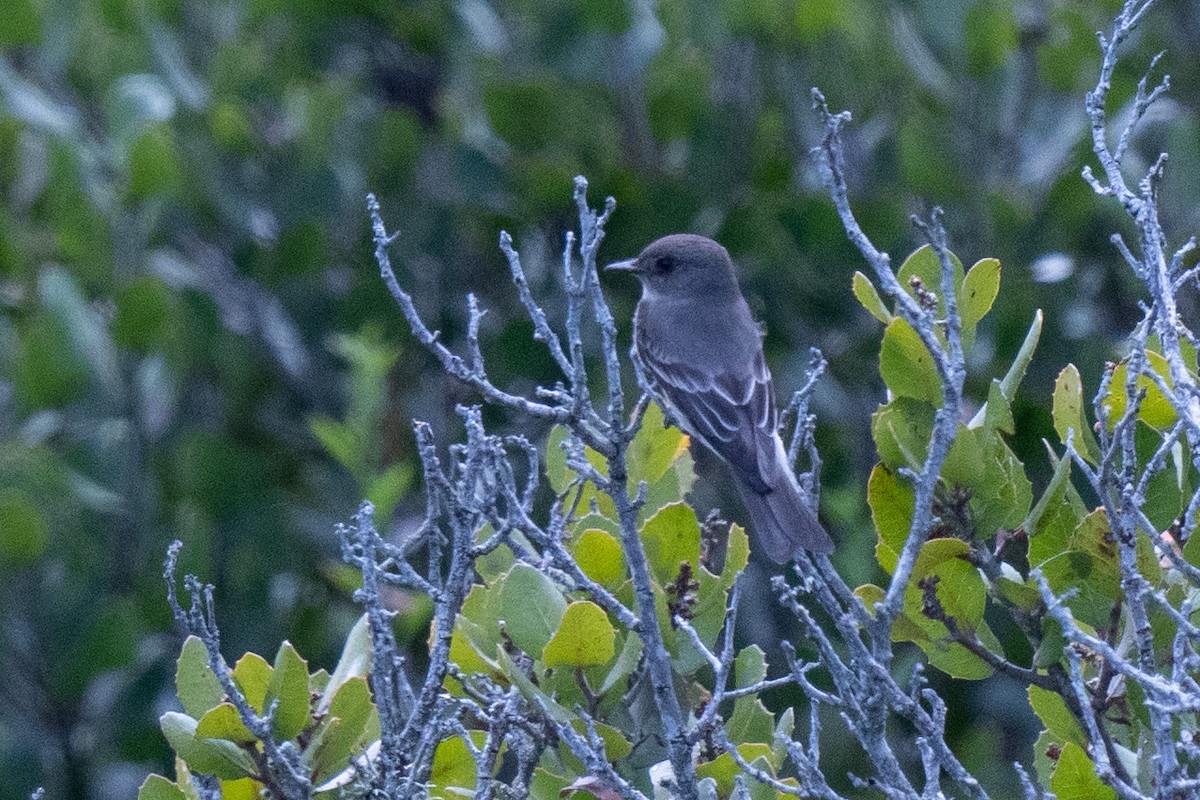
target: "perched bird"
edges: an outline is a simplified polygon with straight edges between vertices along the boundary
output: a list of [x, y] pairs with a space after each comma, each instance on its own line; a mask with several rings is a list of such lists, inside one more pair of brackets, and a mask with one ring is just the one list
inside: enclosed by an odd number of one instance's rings
[[651, 392], [681, 428], [729, 463], [759, 542], [774, 561], [787, 564], [802, 549], [829, 554], [834, 544], [804, 500], [777, 429], [778, 414], [770, 376], [762, 350], [762, 331], [754, 320], [739, 287], [732, 260], [723, 246], [703, 236], [675, 233], [652, 242], [636, 258], [611, 264], [606, 269], [635, 273], [643, 289], [635, 312], [633, 356], [639, 364]]

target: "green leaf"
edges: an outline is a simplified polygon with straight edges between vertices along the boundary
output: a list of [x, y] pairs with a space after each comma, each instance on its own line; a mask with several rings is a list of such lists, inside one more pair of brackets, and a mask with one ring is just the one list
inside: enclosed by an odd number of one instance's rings
[[146, 350], [165, 345], [172, 333], [172, 322], [178, 315], [170, 290], [161, 279], [153, 276], [142, 276], [125, 287], [116, 298], [116, 312], [111, 329], [114, 342], [120, 346]]
[[411, 485], [415, 472], [412, 464], [406, 461], [401, 461], [391, 466], [373, 480], [366, 489], [365, 496], [375, 506], [377, 519], [384, 520], [390, 519], [397, 505]]
[[665, 417], [657, 403], [651, 402], [647, 407], [641, 426], [628, 448], [627, 457], [631, 485], [636, 485], [638, 481], [644, 480], [651, 484], [663, 477], [671, 466], [688, 450], [689, 438], [676, 427], [664, 427]]
[[629, 634], [624, 637], [624, 643], [617, 659], [602, 682], [599, 691], [601, 695], [608, 693], [623, 679], [631, 675], [636, 668], [641, 658], [643, 644], [639, 636]]
[[880, 587], [874, 584], [863, 584], [854, 590], [855, 596], [859, 598], [868, 612], [873, 616], [875, 615], [875, 606], [884, 600], [885, 596], [884, 590]]
[[64, 323], [56, 316], [43, 310], [34, 314], [20, 337], [21, 346], [17, 351], [12, 373], [16, 397], [24, 410], [31, 411], [65, 406], [81, 395], [87, 388], [89, 371], [86, 361], [75, 349]]
[[277, 652], [271, 682], [266, 693], [266, 702], [268, 706], [274, 701], [278, 700], [273, 729], [277, 737], [284, 740], [294, 738], [309, 725], [311, 714], [308, 671], [306, 662], [289, 642], [284, 641]]
[[39, 274], [38, 289], [43, 305], [60, 320], [76, 352], [84, 358], [99, 383], [111, 398], [122, 398], [123, 385], [118, 366], [116, 348], [99, 314], [86, 300], [73, 274], [62, 266], [44, 267]]
[[494, 609], [498, 618], [504, 621], [506, 631], [515, 645], [528, 654], [539, 657], [559, 626], [568, 605], [560, 591], [550, 578], [529, 565], [518, 563], [499, 582], [498, 604]]
[[364, 613], [357, 621], [348, 634], [337, 664], [325, 688], [317, 707], [318, 713], [325, 713], [332, 699], [340, 689], [342, 685], [356, 677], [365, 677], [369, 672], [372, 649], [368, 616]]
[[196, 736], [225, 740], [240, 744], [256, 741], [256, 737], [250, 732], [242, 721], [236, 708], [232, 703], [222, 703], [210, 710], [199, 720], [196, 732]]
[[156, 125], [144, 131], [133, 144], [129, 153], [129, 192], [136, 200], [142, 200], [158, 194], [171, 194], [180, 190], [183, 180], [183, 169], [171, 129], [164, 125]]
[[872, 416], [872, 433], [881, 461], [891, 470], [906, 466], [913, 469], [919, 469], [923, 463], [932, 433], [935, 410], [929, 403], [904, 397], [897, 397], [881, 407]]
[[982, 414], [982, 424], [983, 430], [988, 432], [999, 431], [1009, 434], [1015, 433], [1015, 425], [1009, 400], [1004, 396], [999, 379], [993, 379], [989, 389], [988, 399], [984, 406], [972, 421], [971, 428], [979, 426], [975, 424]]
[[694, 568], [698, 566], [700, 545], [700, 528], [694, 510], [684, 503], [676, 503], [664, 507], [646, 521], [640, 533], [649, 563], [655, 578], [662, 587], [668, 585], [678, 576], [681, 563], [687, 562]]
[[984, 75], [1004, 66], [1018, 46], [1020, 32], [1017, 17], [1012, 6], [1006, 4], [974, 3], [967, 7], [963, 23], [963, 29], [968, 69], [972, 75]]
[[1033, 666], [1040, 669], [1062, 662], [1064, 657], [1064, 648], [1069, 645], [1063, 634], [1062, 629], [1058, 622], [1051, 617], [1043, 617], [1042, 625], [1043, 631], [1042, 640], [1034, 654], [1032, 661]]
[[1099, 446], [1086, 417], [1081, 378], [1077, 368], [1072, 364], [1068, 364], [1058, 375], [1053, 392], [1052, 415], [1055, 429], [1064, 445], [1067, 441], [1069, 431], [1074, 431], [1073, 447], [1092, 464], [1098, 464], [1100, 459]]
[[[512, 548], [506, 543], [502, 542], [489, 552], [480, 556], [475, 563], [476, 571], [486, 584], [493, 583], [510, 570], [516, 562]], [[481, 544], [493, 536], [494, 530], [489, 523], [485, 523], [476, 531], [475, 538], [476, 545]], [[510, 531], [510, 537], [515, 541], [520, 542], [527, 546], [532, 547], [524, 535], [517, 531]]]
[[[605, 754], [609, 762], [613, 763], [628, 756], [632, 751], [632, 745], [622, 732], [613, 726], [597, 722], [595, 724], [596, 732], [604, 744]], [[586, 737], [587, 733], [586, 723], [582, 719], [576, 718], [571, 720], [571, 724], [575, 731]]]
[[782, 712], [776, 725], [772, 742], [772, 761], [777, 772], [787, 760], [787, 744], [793, 740], [793, 736], [795, 724], [795, 707], [789, 706]]
[[1079, 745], [1069, 742], [1063, 746], [1049, 786], [1059, 800], [1116, 800], [1115, 791], [1103, 783], [1097, 775], [1094, 764]]
[[[711, 779], [716, 782], [716, 797], [727, 798], [734, 796], [735, 778], [744, 772], [729, 753], [724, 753], [710, 761], [700, 763], [696, 767], [696, 780]], [[773, 776], [774, 768], [770, 746], [763, 742], [749, 742], [737, 745], [737, 752], [746, 762], [762, 769]]]
[[224, 698], [224, 692], [218, 679], [209, 666], [207, 649], [202, 641], [196, 636], [190, 636], [185, 640], [176, 668], [176, 684], [177, 694], [185, 711], [194, 718], [202, 717], [206, 712], [220, 704]]
[[273, 676], [273, 669], [262, 657], [254, 653], [247, 653], [236, 663], [232, 676], [235, 682], [242, 692], [245, 698], [259, 715], [264, 712], [266, 695]]
[[[925, 290], [936, 294], [938, 298], [936, 313], [939, 318], [945, 318], [945, 300], [942, 289], [941, 264], [939, 258], [930, 245], [924, 245], [906, 258], [897, 273], [897, 278], [904, 290], [916, 299], [917, 293], [911, 282], [914, 277], [920, 280]], [[952, 271], [952, 280], [956, 293], [961, 297], [964, 278], [963, 265], [956, 255], [948, 253]]]
[[1119, 584], [1115, 583], [1104, 567], [1091, 554], [1076, 550], [1068, 550], [1048, 559], [1038, 567], [1053, 591], [1058, 595], [1073, 589], [1076, 594], [1067, 602], [1073, 617], [1093, 628], [1107, 626], [1113, 604], [1119, 592]]
[[1022, 579], [1015, 569], [1004, 562], [1002, 569], [1006, 567], [1011, 571], [1012, 575], [999, 577], [996, 582], [997, 590], [1001, 596], [1018, 607], [1027, 611], [1034, 611], [1041, 602], [1040, 592], [1032, 582]]
[[37, 45], [41, 36], [41, 22], [37, 9], [32, 0], [6, 0], [3, 14], [0, 14], [0, 46], [5, 48], [26, 45]]
[[955, 560], [941, 564], [934, 572], [939, 578], [936, 594], [946, 612], [953, 617], [961, 629], [974, 632], [981, 624], [986, 603], [986, 588], [978, 571], [973, 565], [961, 560]]
[[1083, 506], [1070, 482], [1071, 462], [1070, 458], [1062, 458], [1058, 463], [1044, 493], [1032, 510], [1023, 525], [1029, 536], [1028, 560], [1031, 567], [1035, 567], [1066, 549], [1071, 534], [1084, 515], [1076, 506]]
[[328, 712], [331, 720], [328, 732], [324, 735], [311, 762], [318, 773], [318, 780], [332, 776], [345, 767], [354, 753], [354, 747], [362, 739], [373, 708], [369, 687], [365, 677], [355, 677], [342, 684], [330, 704]]
[[489, 637], [482, 626], [465, 616], [460, 615], [456, 621], [449, 652], [449, 660], [465, 673], [487, 673], [495, 667], [494, 663], [490, 663], [490, 656], [484, 654], [493, 652], [498, 642]]
[[915, 506], [915, 496], [910, 485], [882, 464], [876, 464], [868, 480], [867, 499], [878, 537], [876, 548], [876, 558], [882, 568], [889, 573], [893, 571], [898, 560], [899, 553], [910, 532]]
[[567, 488], [574, 473], [567, 468], [565, 451], [563, 447], [568, 437], [568, 429], [561, 425], [555, 425], [547, 436], [544, 456], [545, 460], [544, 468], [551, 487], [556, 494], [562, 494]]
[[1092, 557], [1094, 573], [1092, 577], [1096, 586], [1114, 599], [1121, 597], [1120, 582], [1121, 577], [1118, 562], [1118, 546], [1113, 535], [1106, 511], [1102, 506], [1086, 516], [1073, 531], [1069, 541], [1069, 546], [1072, 551], [1084, 552]]
[[[773, 715], [766, 709], [757, 695], [746, 695], [735, 700], [734, 709], [727, 724], [727, 731], [730, 738], [735, 744], [748, 743], [772, 743], [775, 723]], [[738, 652], [734, 667], [735, 682], [738, 689], [755, 685], [766, 678], [767, 668], [764, 653], [757, 645], [752, 645]]]
[[547, 667], [569, 666], [576, 667], [605, 664], [614, 657], [614, 629], [603, 609], [589, 601], [575, 601], [567, 607], [557, 630], [542, 652], [541, 658]]
[[1069, 711], [1065, 702], [1058, 693], [1032, 685], [1027, 690], [1031, 708], [1048, 731], [1060, 742], [1071, 742], [1084, 747], [1087, 743], [1086, 737], [1074, 715]]
[[37, 559], [44, 551], [49, 540], [49, 524], [23, 491], [15, 488], [0, 491], [0, 567], [17, 567]]
[[736, 688], [743, 689], [754, 685], [764, 680], [767, 675], [767, 667], [764, 651], [757, 645], [752, 645], [741, 650], [735, 659], [734, 670]]
[[945, 462], [942, 478], [945, 483], [960, 490], [967, 499], [969, 518], [959, 521], [956, 535], [990, 538], [1001, 528], [1016, 529], [1023, 523], [1032, 501], [1032, 484], [1025, 475], [1023, 466], [1001, 437], [984, 429], [971, 429], [961, 425]]
[[[938, 538], [926, 542], [918, 556], [910, 583], [905, 591], [903, 613], [893, 629], [893, 641], [913, 641], [925, 652], [931, 666], [959, 679], [978, 680], [991, 676], [992, 668], [961, 644], [949, 641], [945, 625], [924, 615], [924, 590], [917, 584], [922, 578], [933, 576], [938, 578], [936, 593], [945, 613], [955, 618], [963, 629], [974, 630], [985, 646], [1000, 652], [1000, 645], [982, 622], [982, 612], [985, 605], [985, 588], [977, 570], [969, 562], [969, 549], [966, 543], [958, 539]], [[883, 589], [868, 585], [859, 588], [856, 593], [873, 613], [874, 604], [883, 598]]]
[[619, 542], [616, 537], [600, 529], [590, 528], [582, 532], [574, 544], [574, 556], [580, 567], [589, 578], [610, 589], [618, 587], [625, 580], [626, 570], [623, 553]]
[[232, 742], [218, 739], [200, 738], [196, 733], [198, 722], [188, 715], [175, 712], [168, 712], [160, 718], [160, 726], [169, 744], [193, 772], [213, 775], [221, 779], [234, 780], [256, 774], [256, 768], [249, 754]]
[[324, 693], [316, 709], [323, 714], [344, 683], [355, 678], [364, 678], [371, 667], [371, 623], [363, 613], [346, 636], [346, 644], [342, 644], [342, 655], [337, 658], [337, 664], [325, 687]]
[[870, 314], [885, 325], [891, 323], [892, 315], [886, 308], [876, 289], [868, 277], [860, 271], [855, 271], [852, 280], [852, 290], [854, 295]]
[[[1173, 425], [1177, 417], [1175, 410], [1156, 382], [1144, 373], [1137, 377], [1135, 389], [1146, 393], [1138, 412], [1138, 419], [1159, 431], [1165, 431]], [[1108, 409], [1107, 425], [1111, 430], [1127, 409], [1128, 358], [1114, 369], [1109, 387], [1109, 393], [1104, 402]], [[1147, 349], [1146, 354], [1149, 368], [1162, 377], [1168, 387], [1173, 387], [1169, 366], [1165, 358], [1159, 353]]]
[[1043, 322], [1043, 312], [1039, 309], [1035, 312], [1034, 317], [1016, 357], [1001, 382], [1001, 389], [1005, 397], [1011, 401], [1025, 374], [1028, 366], [1031, 361], [1039, 341]]
[[263, 785], [252, 778], [248, 777], [232, 781], [228, 780], [221, 781], [220, 787], [221, 791], [221, 800], [260, 800]]
[[974, 328], [990, 310], [999, 292], [1001, 275], [1001, 265], [999, 260], [994, 258], [985, 258], [977, 262], [965, 276], [958, 302], [962, 325], [964, 329]]
[[329, 454], [340, 464], [352, 473], [358, 471], [362, 466], [363, 457], [362, 444], [354, 430], [348, 425], [326, 416], [315, 416], [308, 420], [310, 430]]
[[936, 406], [942, 403], [942, 383], [931, 355], [918, 335], [908, 322], [897, 317], [885, 328], [880, 354], [880, 373], [889, 389], [898, 396], [924, 400]]
[[574, 716], [538, 687], [531, 680], [512, 659], [502, 646], [497, 645], [496, 660], [502, 673], [521, 693], [529, 702], [544, 709], [546, 714], [555, 722], [568, 722], [574, 719]]
[[153, 774], [148, 776], [139, 789], [138, 800], [188, 800], [188, 795], [173, 782], [162, 776]]
[[473, 585], [466, 598], [456, 620], [450, 647], [450, 659], [468, 674], [474, 672], [487, 673], [500, 669], [494, 660], [495, 648], [501, 643], [500, 630], [500, 620], [494, 608], [499, 605], [499, 583], [494, 587]]
[[731, 588], [739, 575], [744, 571], [749, 561], [749, 537], [744, 527], [735, 523], [730, 526], [726, 547], [725, 560], [721, 574], [723, 587], [727, 589]]
[[429, 797], [450, 800], [460, 800], [464, 797], [471, 797], [476, 784], [476, 764], [464, 739], [459, 735], [439, 742], [435, 750], [429, 780]]

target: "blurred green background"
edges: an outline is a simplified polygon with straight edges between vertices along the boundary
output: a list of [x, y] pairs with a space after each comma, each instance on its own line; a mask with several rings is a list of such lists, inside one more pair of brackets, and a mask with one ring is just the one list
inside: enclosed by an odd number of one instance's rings
[[[853, 199], [866, 231], [898, 260], [920, 243], [907, 217], [942, 203], [954, 250], [969, 264], [986, 255], [1003, 259], [1002, 294], [974, 349], [970, 388], [980, 399], [1014, 353], [1037, 306], [1047, 310], [1046, 335], [1017, 404], [1016, 453], [1045, 481], [1049, 387], [1067, 360], [1079, 364], [1089, 394], [1137, 310], [1138, 290], [1107, 237], [1130, 226], [1114, 204], [1095, 198], [1078, 175], [1091, 154], [1081, 96], [1096, 78], [1096, 30], [1108, 25], [1116, 0], [580, 0], [457, 0], [4, 0], [0, 32], [0, 799], [23, 797], [41, 783], [53, 798], [129, 798], [148, 771], [171, 769], [156, 717], [171, 706], [175, 639], [159, 572], [168, 541], [184, 540], [183, 568], [215, 584], [226, 655], [272, 651], [287, 637], [317, 666], [330, 666], [356, 613], [331, 529], [367, 495], [402, 529], [422, 511], [408, 420], [429, 419], [445, 443], [458, 435], [454, 404], [475, 401], [412, 342], [373, 264], [364, 196], [374, 190], [399, 238], [392, 256], [428, 321], [450, 345], [462, 344], [465, 291], [476, 291], [490, 311], [483, 330], [493, 380], [520, 392], [557, 377], [515, 302], [496, 235], [513, 232], [536, 293], [560, 320], [562, 293], [556, 278], [574, 174], [589, 177], [594, 205], [611, 193], [619, 201], [602, 254], [615, 261], [665, 233], [690, 230], [719, 238], [739, 261], [750, 303], [768, 329], [767, 350], [781, 397], [799, 385], [810, 345], [822, 347], [831, 367], [814, 401], [825, 468], [822, 507], [848, 581], [868, 581], [874, 536], [862, 489], [874, 457], [867, 420], [879, 401], [878, 326], [851, 298], [850, 275], [863, 264], [844, 239], [811, 152], [823, 131], [809, 104], [812, 85], [855, 116], [847, 135]], [[1132, 169], [1172, 151], [1163, 208], [1167, 229], [1182, 236], [1200, 222], [1199, 2], [1163, 0], [1118, 71], [1112, 99], [1123, 109], [1149, 56], [1163, 48], [1174, 91], [1150, 113], [1128, 159]], [[1020, 687], [998, 679], [959, 688], [951, 722], [955, 746], [1004, 796], [1037, 731]], [[767, 642], [790, 633], [765, 592], [750, 593], [744, 639]], [[419, 598], [401, 598], [401, 626], [419, 660], [429, 608]], [[727, 505], [720, 466], [700, 455], [700, 506]], [[604, 279], [626, 339], [636, 286]], [[528, 425], [525, 420], [487, 417], [496, 429]]]

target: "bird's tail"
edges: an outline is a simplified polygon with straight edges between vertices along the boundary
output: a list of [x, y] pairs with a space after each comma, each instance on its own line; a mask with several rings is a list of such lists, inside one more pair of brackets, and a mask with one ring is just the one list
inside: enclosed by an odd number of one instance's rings
[[831, 554], [835, 544], [804, 500], [798, 487], [793, 480], [786, 480], [772, 490], [762, 493], [742, 481], [737, 482], [757, 539], [764, 547], [769, 557], [778, 564], [787, 564], [803, 549], [822, 554]]

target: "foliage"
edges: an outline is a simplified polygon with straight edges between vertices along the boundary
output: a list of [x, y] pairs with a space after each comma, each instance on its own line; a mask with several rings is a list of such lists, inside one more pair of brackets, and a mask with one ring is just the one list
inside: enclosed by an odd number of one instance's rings
[[[331, 665], [356, 615], [348, 598], [362, 578], [337, 560], [330, 524], [366, 496], [388, 541], [418, 525], [425, 511], [413, 435], [396, 420], [421, 416], [448, 439], [465, 430], [454, 406], [478, 400], [408, 342], [404, 324], [382, 300], [361, 244], [361, 196], [371, 186], [389, 208], [403, 208], [403, 278], [445, 344], [460, 347], [468, 337], [460, 289], [474, 285], [492, 312], [481, 325], [496, 382], [517, 391], [556, 380], [554, 360], [530, 344], [530, 325], [494, 280], [496, 227], [518, 231], [530, 284], [561, 327], [566, 300], [551, 242], [562, 222], [561, 188], [580, 171], [623, 202], [609, 226], [612, 253], [627, 256], [656, 234], [687, 228], [719, 237], [738, 259], [780, 388], [807, 382], [802, 344], [819, 343], [831, 358], [812, 400], [824, 459], [822, 509], [835, 532], [877, 529], [878, 537], [843, 534], [836, 567], [866, 594], [894, 573], [917, 502], [907, 470], [923, 462], [945, 384], [888, 293], [855, 276], [854, 295], [888, 328], [885, 378], [896, 396], [865, 426], [883, 388], [873, 368], [880, 332], [849, 302], [852, 259], [808, 151], [824, 131], [806, 112], [806, 87], [819, 82], [863, 118], [845, 137], [859, 219], [899, 253], [923, 238], [902, 221], [924, 198], [949, 204], [948, 231], [960, 251], [1004, 261], [1004, 291], [981, 321], [1000, 263], [984, 258], [961, 287], [966, 407], [933, 502], [966, 509], [948, 538], [1002, 543], [1000, 578], [983, 577], [985, 622], [970, 629], [990, 651], [1049, 670], [1061, 641], [1104, 633], [1114, 598], [1124, 598], [1104, 533], [1121, 530], [1115, 514], [1095, 512], [1102, 445], [1131, 435], [1135, 463], [1156, 465], [1145, 483], [1148, 522], [1182, 542], [1194, 517], [1187, 417], [1171, 404], [1195, 370], [1190, 343], [1147, 334], [1145, 363], [1114, 342], [1136, 324], [1145, 285], [1108, 247], [1124, 205], [1090, 193], [1073, 172], [1089, 132], [1077, 98], [1098, 70], [1094, 32], [1117, 5], [1063, 0], [1029, 9], [1012, 3], [742, 2], [584, 3], [547, 11], [540, 4], [243, 2], [11, 0], [0, 23], [0, 599], [4, 611], [0, 729], [0, 798], [23, 796], [40, 781], [54, 797], [87, 797], [91, 785], [127, 797], [149, 769], [168, 770], [172, 752], [154, 726], [173, 673], [156, 563], [168, 539], [185, 539], [188, 567], [215, 582], [229, 652], [272, 652], [286, 638], [315, 663]], [[1175, 94], [1154, 106], [1122, 151], [1127, 169], [1143, 172], [1170, 145], [1174, 180], [1156, 201], [1168, 231], [1196, 227], [1195, 63], [1171, 56]], [[994, 773], [1001, 752], [1024, 752], [1035, 735], [1020, 700], [1009, 681], [965, 693], [933, 669], [932, 685], [963, 700], [945, 735], [970, 769], [1016, 792], [1017, 780]], [[583, 489], [601, 508], [568, 553], [590, 567], [585, 577], [615, 594], [631, 579], [605, 493]], [[1035, 649], [1004, 609], [1037, 605], [1022, 554], [1026, 545], [1055, 592], [1083, 579], [1065, 605], [1082, 626], [1050, 631]], [[753, 593], [739, 622], [738, 649], [761, 643], [774, 676], [784, 669], [797, 622]], [[918, 565], [944, 612], [976, 620], [978, 589], [957, 551], [928, 554]], [[900, 618], [930, 660], [981, 673], [980, 661], [905, 590]], [[1151, 640], [1163, 657], [1173, 613], [1153, 600], [1159, 590], [1177, 612], [1194, 544], [1160, 581], [1144, 533], [1134, 554], [1149, 582]], [[413, 670], [422, 669], [433, 602], [419, 590], [392, 595], [397, 642]], [[1194, 51], [1189, 8], [1179, 3], [1141, 21], [1137, 51]], [[680, 506], [658, 519], [646, 552], [717, 569], [720, 550], [696, 552], [668, 521]], [[1132, 116], [1143, 65], [1135, 58], [1111, 71], [1110, 114]], [[1048, 731], [1079, 746], [1066, 759], [1087, 768], [1090, 728], [1079, 735], [1037, 711]], [[488, 408], [488, 430], [546, 432], [519, 413]], [[683, 497], [686, 471], [648, 487], [648, 508]], [[868, 767], [847, 733], [825, 723], [825, 749]], [[1038, 532], [1008, 539], [1007, 502], [1028, 508]], [[925, 250], [918, 275], [944, 308], [939, 267]], [[1154, 727], [1144, 717], [1111, 724], [1118, 744]], [[733, 754], [700, 771], [731, 792]], [[1035, 746], [1040, 777], [1052, 773], [1058, 738]], [[700, 481], [690, 502], [725, 504], [715, 481]], [[774, 688], [766, 704], [799, 703], [798, 690]], [[613, 287], [614, 316], [624, 321], [632, 298]], [[972, 581], [960, 604], [940, 583]], [[670, 563], [650, 570], [659, 588], [671, 584]], [[619, 660], [624, 625], [610, 619]], [[1193, 289], [1176, 273], [1184, 311]], [[1118, 425], [1132, 406], [1139, 422]]]
[[[824, 557], [797, 555], [798, 585], [771, 584], [819, 655], [808, 663], [789, 645], [787, 671], [773, 680], [760, 647], [735, 648], [733, 633], [750, 547], [744, 530], [731, 525], [723, 553], [713, 547], [713, 518], [702, 526], [685, 497], [695, 481], [686, 435], [665, 425], [662, 412], [644, 395], [626, 428], [611, 316], [598, 289], [595, 254], [613, 203], [598, 215], [586, 205], [584, 179], [576, 179], [581, 269], [572, 266], [576, 237], [567, 234], [563, 273], [569, 299], [565, 345], [529, 293], [519, 257], [506, 233], [500, 243], [535, 330], [563, 371], [566, 384], [521, 398], [491, 383], [478, 342], [480, 306], [470, 297], [469, 357], [464, 360], [439, 343], [394, 275], [386, 248], [392, 243], [371, 197], [379, 266], [415, 335], [453, 375], [475, 387], [489, 402], [558, 421], [540, 453], [522, 437], [488, 436], [478, 408], [460, 408], [469, 436], [443, 466], [424, 424], [416, 425], [430, 506], [422, 528], [395, 546], [378, 536], [369, 502], [341, 534], [344, 559], [362, 569], [366, 615], [354, 631], [362, 653], [368, 627], [380, 739], [373, 745], [360, 724], [336, 753], [342, 776], [322, 786], [313, 745], [338, 718], [311, 713], [303, 695], [288, 713], [276, 684], [252, 695], [234, 667], [225, 683], [245, 697], [230, 704], [191, 638], [180, 660], [201, 663], [179, 695], [202, 719], [169, 712], [162, 723], [183, 765], [178, 790], [193, 789], [190, 773], [254, 780], [279, 797], [308, 797], [355, 787], [401, 797], [420, 785], [437, 797], [472, 795], [642, 797], [665, 790], [677, 797], [843, 796], [831, 783], [839, 767], [820, 760], [819, 706], [839, 708], [850, 732], [875, 761], [873, 783], [850, 773], [851, 786], [885, 785], [893, 796], [916, 797], [921, 789], [883, 732], [897, 715], [916, 726], [927, 790], [949, 777], [970, 797], [990, 796], [943, 742], [946, 705], [915, 670], [910, 695], [893, 681], [891, 642], [914, 642], [933, 668], [961, 680], [983, 680], [997, 671], [1028, 686], [1028, 705], [1046, 727], [1036, 744], [1036, 784], [1018, 767], [1027, 798], [1112, 796], [1163, 786], [1168, 796], [1191, 778], [1144, 765], [1161, 723], [1136, 711], [1135, 691], [1186, 704], [1184, 682], [1164, 688], [1154, 670], [1153, 629], [1138, 633], [1147, 595], [1164, 611], [1176, 654], [1191, 646], [1189, 600], [1176, 612], [1169, 593], [1187, 594], [1195, 567], [1173, 549], [1160, 560], [1150, 536], [1120, 536], [1110, 520], [1186, 514], [1189, 469], [1177, 447], [1173, 469], [1166, 461], [1184, 426], [1163, 359], [1143, 349], [1110, 370], [1095, 401], [1099, 438], [1091, 434], [1075, 366], [1065, 367], [1055, 387], [1053, 415], [1066, 452], [1054, 459], [1054, 476], [1038, 497], [1006, 438], [1019, 433], [1011, 408], [1044, 324], [1038, 312], [1013, 363], [990, 383], [985, 403], [964, 423], [963, 366], [1000, 289], [1001, 263], [985, 258], [967, 270], [947, 248], [938, 213], [918, 224], [931, 240], [895, 269], [870, 243], [845, 201], [840, 131], [846, 115], [832, 115], [816, 93], [829, 130], [825, 143], [835, 204], [892, 303], [885, 302], [865, 275], [855, 275], [854, 294], [884, 326], [878, 366], [890, 393], [871, 423], [880, 458], [866, 493], [878, 536], [875, 556], [891, 582], [849, 589]], [[423, 590], [436, 599], [429, 665], [419, 690], [401, 668], [380, 585]], [[581, 352], [581, 312], [588, 307], [602, 336], [608, 389], [606, 408], [593, 401]], [[280, 789], [244, 753], [263, 760], [296, 735], [312, 781]], [[762, 702], [763, 692], [790, 683], [803, 690], [812, 711], [807, 744], [795, 737], [795, 708], [773, 714]], [[805, 482], [815, 486], [818, 464], [807, 409], [811, 380], [789, 406], [797, 414], [793, 449], [806, 448], [814, 467]], [[984, 618], [1009, 618], [1028, 640], [1029, 664], [1011, 660]], [[1121, 463], [1145, 470], [1116, 507], [1098, 474]], [[533, 497], [543, 473], [555, 494], [547, 522], [534, 522]], [[1088, 476], [1102, 504], [1090, 510], [1070, 479], [1073, 463]], [[1117, 651], [1118, 640], [1150, 636], [1140, 669]], [[828, 613], [847, 652], [842, 656], [800, 597]], [[1160, 474], [1176, 481], [1161, 510], [1148, 489]], [[266, 733], [262, 742], [237, 719], [236, 706]], [[1138, 457], [1132, 432], [1140, 425], [1148, 432], [1145, 455]], [[327, 687], [312, 694], [313, 708], [336, 705]], [[242, 756], [240, 764], [217, 763], [219, 747]], [[829, 672], [832, 689], [809, 682], [817, 668]], [[157, 777], [142, 787], [145, 798], [166, 789]], [[1138, 377], [1160, 391], [1159, 412]], [[421, 551], [430, 564], [427, 578], [414, 569]], [[526, 459], [521, 479], [509, 451]], [[302, 665], [293, 681], [310, 682]]]

